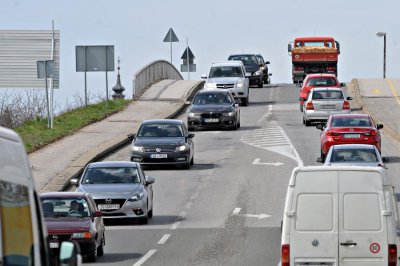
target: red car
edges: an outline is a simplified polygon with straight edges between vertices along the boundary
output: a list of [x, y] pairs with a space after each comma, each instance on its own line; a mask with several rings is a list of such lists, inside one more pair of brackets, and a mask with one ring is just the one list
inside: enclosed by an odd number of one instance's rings
[[316, 127], [322, 130], [320, 137], [321, 143], [321, 159], [324, 160], [331, 146], [338, 144], [368, 144], [375, 145], [379, 152], [381, 153], [381, 138], [379, 130], [383, 128], [383, 124], [375, 124], [370, 115], [364, 114], [340, 114], [336, 115], [331, 115], [328, 120], [325, 126], [319, 123]]
[[345, 85], [342, 83], [340, 83], [334, 74], [326, 74], [323, 73], [319, 74], [310, 74], [305, 77], [303, 84], [300, 90], [299, 96], [300, 104], [300, 110], [303, 111], [304, 98], [305, 99], [307, 99], [309, 93], [312, 88], [320, 87], [329, 88], [338, 88]]
[[62, 240], [74, 240], [79, 244], [81, 251], [81, 255], [86, 257], [87, 261], [96, 261], [97, 256], [101, 256], [104, 254], [105, 236], [105, 228], [102, 216], [102, 212], [98, 211], [95, 203], [91, 195], [87, 193], [77, 192], [48, 192], [40, 195], [45, 221], [48, 231], [48, 241], [54, 255], [58, 255]]

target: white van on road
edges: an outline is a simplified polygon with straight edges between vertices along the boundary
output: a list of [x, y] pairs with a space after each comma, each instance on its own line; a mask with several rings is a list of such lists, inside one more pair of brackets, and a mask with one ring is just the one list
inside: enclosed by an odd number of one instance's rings
[[339, 265], [348, 266], [397, 266], [397, 249], [398, 239], [397, 232], [399, 221], [396, 199], [393, 186], [389, 184], [385, 170], [380, 167], [334, 166], [313, 166], [295, 168], [290, 179], [286, 197], [282, 228], [282, 237], [281, 266], [293, 265], [300, 266], [335, 266]]

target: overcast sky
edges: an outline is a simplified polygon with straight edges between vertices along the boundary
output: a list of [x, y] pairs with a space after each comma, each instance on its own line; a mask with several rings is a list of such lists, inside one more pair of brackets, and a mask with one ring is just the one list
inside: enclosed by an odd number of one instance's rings
[[[170, 60], [170, 44], [162, 42], [169, 28], [173, 28], [180, 41], [173, 44], [173, 63], [180, 70], [181, 57], [186, 45], [186, 38], [189, 37], [189, 45], [196, 58], [197, 72], [191, 74], [191, 79], [200, 79], [200, 74], [207, 73], [211, 62], [226, 60], [230, 53], [247, 52], [261, 53], [270, 63], [273, 83], [291, 83], [291, 62], [287, 52], [287, 44], [296, 37], [307, 36], [333, 36], [341, 45], [341, 54], [339, 59], [338, 76], [341, 81], [349, 81], [353, 78], [375, 78], [382, 77], [383, 61], [383, 39], [376, 36], [377, 31], [387, 32], [387, 77], [394, 78], [399, 77], [400, 60], [399, 41], [400, 33], [399, 0], [341, 0], [331, 1], [309, 0], [291, 0], [281, 1], [269, 0], [249, 1], [227, 0], [199, 0], [195, 1], [171, 0], [88, 0], [84, 1], [70, 0], [64, 1], [34, 0], [0, 0], [0, 29], [5, 30], [51, 30], [51, 20], [55, 20], [55, 29], [60, 30], [61, 42], [60, 89], [56, 92], [55, 99], [59, 102], [67, 96], [70, 100], [75, 93], [84, 94], [84, 73], [75, 73], [75, 45], [115, 45], [115, 60], [120, 55], [122, 84], [126, 87], [125, 94], [132, 96], [132, 80], [134, 73], [149, 62], [159, 59]], [[88, 88], [91, 94], [105, 93], [105, 73], [88, 73]], [[109, 72], [109, 90], [116, 84], [116, 72]], [[187, 79], [187, 73], [182, 74]]]

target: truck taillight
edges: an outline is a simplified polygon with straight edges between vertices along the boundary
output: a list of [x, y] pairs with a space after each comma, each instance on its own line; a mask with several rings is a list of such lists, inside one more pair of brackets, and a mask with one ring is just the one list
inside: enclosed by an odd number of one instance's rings
[[304, 72], [304, 67], [302, 67], [296, 66], [298, 67], [294, 67], [294, 71], [297, 72]]
[[329, 71], [336, 71], [336, 67], [327, 67], [326, 70]]
[[289, 244], [284, 244], [283, 246], [282, 244], [281, 257], [281, 266], [289, 266], [290, 264], [290, 248]]
[[345, 110], [349, 110], [350, 108], [350, 103], [348, 101], [344, 101], [343, 106], [343, 108], [341, 109]]
[[307, 102], [306, 109], [307, 110], [314, 110], [313, 102], [312, 101], [308, 101], [310, 102]]
[[388, 266], [396, 266], [397, 264], [397, 245], [395, 244], [389, 244], [388, 247]]

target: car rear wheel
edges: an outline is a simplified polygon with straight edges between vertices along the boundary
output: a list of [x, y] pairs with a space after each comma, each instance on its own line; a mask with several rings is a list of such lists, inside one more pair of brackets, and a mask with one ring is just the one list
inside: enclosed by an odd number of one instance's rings
[[190, 165], [194, 165], [194, 154], [190, 162]]
[[188, 130], [191, 131], [195, 131], [195, 127], [188, 127]]
[[262, 88], [263, 86], [263, 81], [262, 78], [258, 84], [258, 88]]
[[320, 154], [320, 156], [322, 163], [325, 162], [325, 158], [326, 156], [322, 151], [321, 149]]
[[311, 126], [311, 121], [305, 119], [304, 121], [306, 126]]
[[248, 96], [246, 98], [242, 98], [242, 104], [243, 106], [247, 106], [249, 101]]

